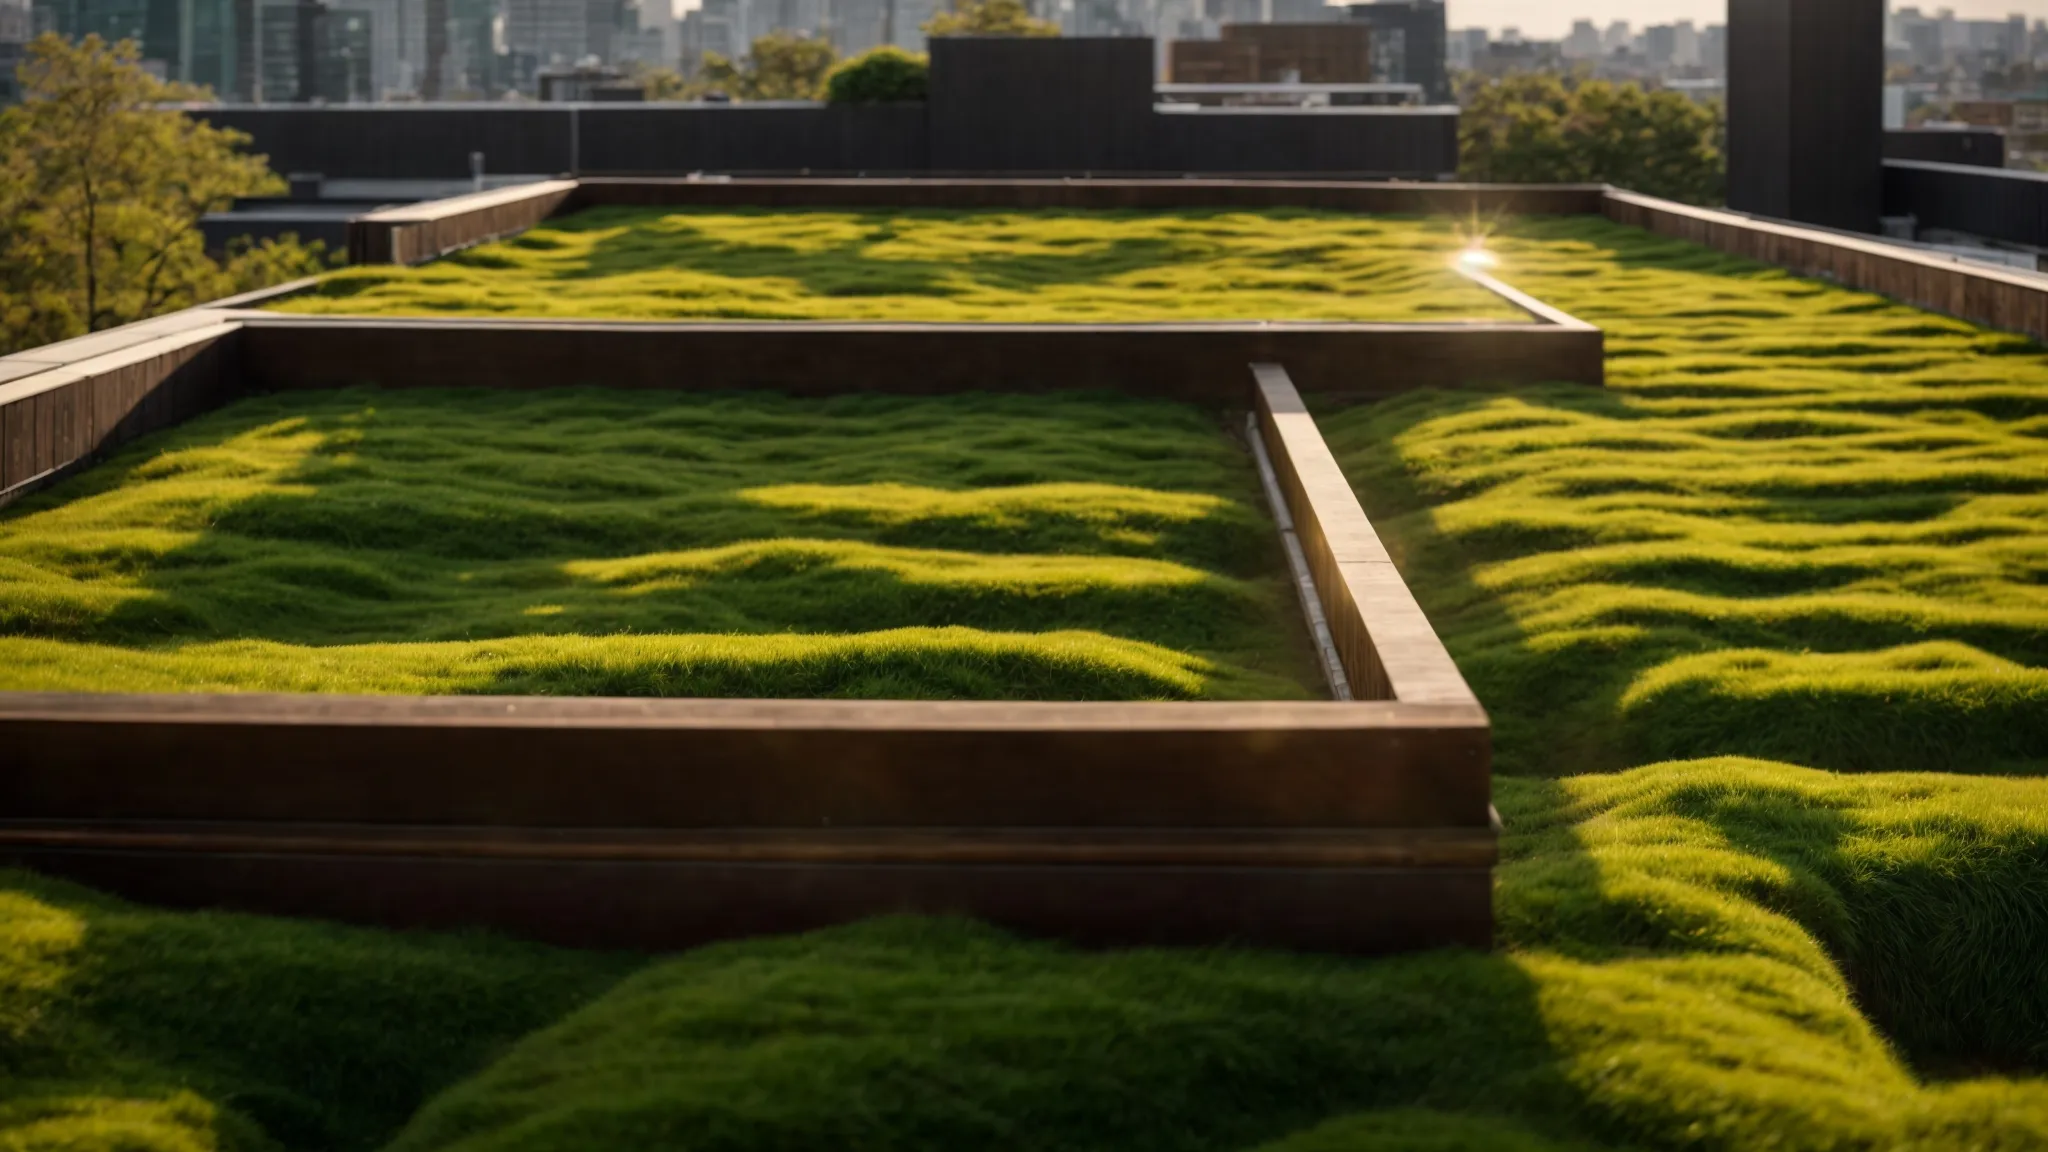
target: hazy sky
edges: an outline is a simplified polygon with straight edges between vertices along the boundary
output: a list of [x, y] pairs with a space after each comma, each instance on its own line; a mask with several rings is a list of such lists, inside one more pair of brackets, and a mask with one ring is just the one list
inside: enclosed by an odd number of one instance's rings
[[[1507, 26], [1518, 27], [1527, 37], [1557, 39], [1568, 32], [1574, 19], [1591, 18], [1602, 27], [1616, 19], [1626, 20], [1636, 27], [1690, 18], [1697, 24], [1725, 22], [1726, 0], [1448, 0], [1448, 21], [1451, 27], [1483, 26], [1496, 32]], [[1917, 6], [1928, 12], [1951, 6], [1962, 18], [1989, 19], [2020, 13], [2031, 19], [2048, 19], [2048, 0], [1918, 0], [1891, 0], [1894, 8]], [[673, 0], [678, 14], [698, 7], [700, 0]]]
[[[1451, 27], [1481, 26], [1497, 31], [1504, 26], [1518, 26], [1526, 36], [1548, 39], [1564, 36], [1576, 18], [1594, 19], [1601, 27], [1618, 18], [1638, 27], [1688, 18], [1700, 24], [1725, 22], [1726, 0], [1448, 0], [1448, 21]], [[2048, 0], [1921, 0], [1917, 5], [1907, 0], [1893, 0], [1893, 8], [1916, 6], [1930, 12], [1943, 7], [1953, 8], [1959, 17], [1973, 19], [2002, 18], [2013, 13], [2025, 14], [2030, 20], [2048, 18]]]

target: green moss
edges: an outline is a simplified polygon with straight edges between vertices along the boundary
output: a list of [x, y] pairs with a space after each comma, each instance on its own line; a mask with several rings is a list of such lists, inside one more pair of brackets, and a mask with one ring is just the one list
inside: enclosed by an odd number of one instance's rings
[[384, 315], [484, 314], [619, 319], [842, 319], [928, 321], [1083, 322], [1243, 319], [1427, 321], [1524, 318], [1518, 311], [1449, 271], [1449, 258], [1462, 242], [1455, 221], [1307, 212], [1037, 213], [920, 211], [828, 212], [661, 210], [605, 208], [553, 220], [510, 241], [483, 246], [419, 267], [364, 266], [331, 273], [317, 292], [276, 304], [284, 311]]
[[300, 393], [245, 401], [157, 438], [0, 517], [0, 688], [1071, 699], [1305, 697], [1316, 678], [1253, 467], [1212, 416], [1191, 408], [1105, 396], [790, 399], [571, 390], [534, 394], [481, 391]]
[[17, 875], [5, 882], [0, 934], [0, 1134], [88, 1148], [260, 1147], [259, 1130], [289, 1147], [428, 1149], [792, 1148], [1417, 1149], [2024, 1149], [2048, 1143], [2048, 1082], [1982, 1073], [2043, 1066], [2048, 1049], [2048, 782], [1923, 774], [1843, 775], [1724, 759], [1561, 780], [1504, 780], [1499, 953], [1444, 952], [1372, 961], [1221, 950], [1081, 952], [952, 921], [896, 919], [794, 937], [721, 945], [650, 963], [591, 999], [631, 962], [463, 937], [354, 931], [255, 918], [146, 912]]
[[[23, 877], [0, 891], [0, 1145], [139, 1149], [389, 1146], [399, 1152], [635, 1148], [1085, 1148], [1318, 1152], [1433, 1149], [2020, 1150], [2048, 1141], [2048, 801], [2041, 697], [2048, 360], [2022, 342], [1591, 221], [1536, 221], [1496, 237], [1509, 280], [1609, 327], [1611, 388], [1410, 396], [1324, 417], [1359, 491], [1496, 722], [1502, 756], [1498, 950], [1356, 960], [1217, 950], [1081, 952], [953, 921], [898, 919], [636, 963], [477, 940], [142, 911]], [[147, 524], [175, 536], [188, 514], [261, 540], [384, 543], [420, 517], [409, 564], [451, 564], [569, 615], [564, 586], [644, 598], [786, 567], [869, 574], [930, 591], [1068, 579], [1074, 555], [1133, 561], [1097, 584], [1218, 596], [1266, 578], [1236, 534], [1259, 533], [1251, 492], [1188, 473], [1203, 457], [1104, 450], [1085, 479], [1051, 467], [991, 480], [971, 452], [896, 471], [730, 481], [745, 512], [689, 518], [693, 526], [775, 516], [776, 529], [666, 536], [677, 516], [629, 512], [608, 451], [596, 476], [544, 463], [568, 417], [556, 411], [459, 501], [423, 499], [399, 462], [452, 460], [448, 436], [363, 440], [388, 483], [323, 507], [164, 494]], [[181, 547], [129, 525], [99, 546], [89, 517], [25, 550], [0, 547], [0, 578], [49, 622], [34, 643], [76, 643], [151, 615], [63, 597], [65, 580], [154, 595]], [[285, 603], [307, 585], [400, 604], [414, 579], [325, 557], [281, 565]], [[197, 467], [271, 494], [262, 452], [222, 442], [197, 465], [166, 454], [163, 481]], [[1729, 757], [1606, 771], [1658, 755], [1761, 751], [1832, 767], [2010, 771], [1837, 773]], [[1103, 628], [1170, 678], [1197, 646]], [[532, 490], [587, 484], [558, 517], [526, 514]], [[180, 602], [196, 621], [254, 608], [198, 598]], [[670, 454], [715, 461], [732, 434]], [[1131, 422], [1164, 436], [1151, 407]]]
[[2025, 1147], [2048, 1138], [2048, 1084], [1994, 1079], [1930, 1086], [1901, 1061], [1873, 1021], [1926, 1061], [2040, 1067], [2048, 1053], [2048, 917], [2048, 881], [2048, 783], [1919, 775], [1857, 777], [1736, 760], [1661, 765], [1617, 775], [1506, 783], [1498, 798], [1508, 830], [1498, 898], [1503, 954], [1446, 953], [1364, 963], [1221, 951], [1085, 954], [929, 920], [887, 923], [787, 940], [717, 947], [651, 966], [423, 1109], [393, 1146], [402, 1150], [643, 1146], [658, 1136], [694, 1147], [959, 1147], [1185, 1149], [1247, 1147], [1310, 1128], [1281, 1147], [1397, 1148], [1489, 1140], [1657, 1148]]
[[274, 1147], [345, 1150], [374, 1148], [431, 1093], [492, 1060], [518, 1037], [596, 995], [640, 962], [633, 958], [558, 951], [477, 936], [390, 933], [256, 917], [147, 910], [18, 873], [0, 872], [0, 1148], [193, 1152]]
[[1430, 392], [1322, 415], [1324, 430], [1424, 607], [1495, 720], [1503, 771], [1567, 774], [1668, 758], [1737, 753], [1847, 770], [2039, 771], [2048, 758], [2048, 353], [2021, 340], [1596, 220], [1519, 221], [1491, 240], [1506, 280], [1607, 330], [1608, 388], [1528, 388], [1510, 395]]

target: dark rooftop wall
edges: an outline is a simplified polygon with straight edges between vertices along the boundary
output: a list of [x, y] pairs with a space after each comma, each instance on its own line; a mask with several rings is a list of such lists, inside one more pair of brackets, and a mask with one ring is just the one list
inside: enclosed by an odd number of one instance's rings
[[1883, 166], [1884, 211], [1887, 215], [1914, 216], [1919, 227], [1945, 229], [2012, 243], [2048, 248], [2048, 173], [1905, 161], [1887, 161]]
[[1156, 114], [1152, 167], [1161, 172], [1210, 174], [1315, 175], [1432, 179], [1455, 168], [1457, 153], [1457, 116], [1389, 109], [1355, 113], [1348, 110], [1333, 112], [1240, 114], [1227, 112]]
[[716, 172], [774, 172], [897, 173], [923, 171], [928, 165], [929, 149], [924, 107], [912, 105], [663, 109], [657, 106], [580, 110], [577, 173], [588, 175], [662, 175], [702, 170]]
[[2005, 167], [2006, 145], [2003, 131], [1987, 129], [1959, 129], [1887, 130], [1884, 134], [1883, 156], [1885, 160], [1900, 160], [1969, 165], [1996, 168]]
[[1085, 38], [947, 37], [930, 41], [929, 103], [932, 169], [957, 172], [1126, 172], [1148, 170], [1154, 111], [1153, 41], [1149, 38]]
[[1729, 0], [1728, 162], [1730, 208], [1804, 223], [1875, 233], [1881, 208], [1883, 25], [1882, 0]]
[[570, 115], [567, 109], [492, 105], [424, 108], [366, 105], [353, 107], [231, 106], [194, 113], [218, 126], [235, 128], [252, 136], [251, 151], [267, 155], [272, 168], [280, 173], [315, 172], [338, 178], [458, 179], [470, 176], [470, 152], [483, 152], [488, 173], [547, 174], [567, 172], [572, 164]]
[[333, 178], [460, 179], [470, 175], [470, 153], [482, 151], [487, 174], [678, 175], [697, 171], [770, 174], [1259, 174], [1439, 177], [1456, 171], [1456, 110], [1378, 109], [1331, 112], [1259, 111], [1160, 113], [1154, 110], [1152, 40], [1144, 38], [943, 38], [933, 42], [929, 103], [900, 105], [490, 105], [224, 106], [194, 113], [217, 124], [245, 131], [278, 172], [318, 172]]

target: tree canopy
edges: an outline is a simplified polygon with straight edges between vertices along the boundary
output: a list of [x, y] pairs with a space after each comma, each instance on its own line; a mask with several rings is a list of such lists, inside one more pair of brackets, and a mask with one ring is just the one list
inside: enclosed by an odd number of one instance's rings
[[928, 93], [928, 58], [891, 45], [876, 48], [840, 63], [827, 78], [827, 99], [833, 103], [878, 103], [924, 101]]
[[920, 27], [930, 37], [957, 36], [996, 36], [1049, 37], [1061, 35], [1059, 25], [1033, 16], [1021, 0], [960, 0], [952, 9], [937, 12]]
[[23, 100], [0, 112], [0, 352], [99, 330], [306, 273], [323, 265], [317, 252], [292, 241], [240, 248], [219, 262], [207, 254], [197, 225], [202, 215], [229, 206], [236, 197], [280, 193], [284, 186], [261, 157], [240, 151], [249, 139], [162, 106], [208, 98], [204, 90], [163, 82], [141, 69], [133, 41], [110, 45], [95, 35], [74, 43], [48, 33], [33, 42], [19, 71]]
[[1699, 204], [1721, 204], [1725, 199], [1724, 121], [1720, 103], [1703, 104], [1670, 90], [1647, 90], [1638, 85], [1545, 74], [1518, 74], [1468, 85], [1462, 95], [1460, 126], [1461, 177], [1469, 181], [1506, 183], [1605, 182], [1640, 193]]
[[716, 53], [708, 53], [687, 94], [694, 97], [716, 89], [739, 100], [816, 100], [824, 94], [825, 80], [839, 57], [830, 41], [794, 32], [779, 30], [754, 39], [745, 60], [736, 62]]

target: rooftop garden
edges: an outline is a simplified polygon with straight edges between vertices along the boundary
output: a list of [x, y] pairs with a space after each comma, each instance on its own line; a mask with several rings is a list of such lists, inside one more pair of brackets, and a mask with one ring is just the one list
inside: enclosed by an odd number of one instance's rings
[[1042, 699], [1302, 698], [1320, 681], [1253, 464], [1212, 412], [1107, 395], [787, 398], [567, 389], [535, 393], [468, 391], [295, 393], [249, 399], [148, 440], [57, 488], [0, 513], [0, 689], [103, 691], [298, 691], [775, 697]]
[[315, 291], [271, 305], [282, 311], [368, 315], [489, 315], [638, 320], [841, 320], [963, 322], [1147, 322], [1241, 320], [1391, 321], [1526, 320], [1523, 314], [1449, 269], [1462, 240], [1457, 220], [1361, 216], [1303, 211], [1140, 213], [1135, 212], [783, 211], [594, 208], [552, 220], [511, 240], [477, 247], [418, 267], [364, 266], [333, 271]]
[[[903, 919], [657, 957], [566, 953], [476, 936], [384, 933], [281, 920], [145, 910], [19, 873], [0, 882], [0, 1130], [24, 1147], [185, 1149], [1068, 1148], [1344, 1152], [1426, 1149], [2027, 1149], [2048, 1146], [2048, 660], [2048, 353], [2028, 342], [1597, 221], [1506, 223], [1489, 242], [1509, 282], [1607, 329], [1609, 387], [1425, 393], [1317, 414], [1363, 502], [1496, 724], [1504, 862], [1496, 878], [1500, 949], [1364, 961], [1231, 950], [1080, 952], [950, 920]], [[1293, 611], [1239, 531], [1268, 541], [1247, 467], [1205, 417], [1168, 406], [1077, 399], [1055, 449], [1006, 471], [908, 436], [880, 464], [762, 479], [733, 462], [717, 517], [632, 517], [609, 451], [594, 476], [538, 451], [467, 459], [477, 422], [413, 438], [407, 429], [503, 400], [348, 393], [250, 402], [188, 427], [4, 521], [0, 552], [19, 586], [66, 590], [19, 644], [135, 643], [137, 620], [165, 619], [187, 636], [282, 616], [308, 580], [245, 596], [163, 557], [259, 567], [265, 549], [338, 540], [373, 549], [431, 502], [407, 470], [432, 466], [504, 506], [423, 523], [369, 607], [322, 607], [276, 629], [282, 643], [337, 643], [382, 613], [444, 611], [404, 587], [500, 586], [479, 621], [606, 621], [614, 589], [698, 578], [660, 555], [727, 546], [737, 537], [656, 537], [676, 524], [759, 522], [804, 539], [961, 551], [1054, 553], [1174, 564], [1267, 591], [1266, 612]], [[1232, 501], [1229, 515], [1131, 520], [935, 511], [1036, 485], [1083, 482]], [[1305, 692], [1313, 680], [1245, 638], [1095, 625], [1102, 633], [1238, 668]], [[773, 443], [732, 437], [799, 403], [722, 397], [689, 402], [747, 417], [692, 450], [767, 460]], [[1155, 454], [1089, 450], [1087, 481], [1062, 470], [1073, 442], [1112, 418], [1158, 436]], [[968, 409], [861, 398], [848, 411], [967, 421]], [[217, 506], [171, 487], [183, 475], [249, 490]], [[730, 591], [733, 617], [790, 624], [762, 597]], [[535, 426], [578, 428], [575, 414], [525, 396]], [[984, 449], [1038, 419], [998, 408]], [[262, 440], [309, 443], [273, 473]], [[772, 508], [733, 493], [805, 484]], [[611, 582], [564, 569], [599, 557]], [[584, 393], [600, 413], [639, 399]], [[695, 592], [662, 612], [711, 612]], [[503, 413], [498, 451], [521, 442]]]

